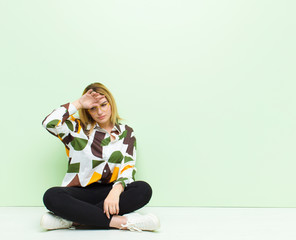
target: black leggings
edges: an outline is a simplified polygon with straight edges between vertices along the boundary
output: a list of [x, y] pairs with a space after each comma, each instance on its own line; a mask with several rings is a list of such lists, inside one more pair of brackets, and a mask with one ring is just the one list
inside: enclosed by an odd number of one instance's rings
[[[63, 218], [82, 225], [97, 228], [108, 229], [112, 216], [108, 220], [103, 208], [104, 201], [112, 188], [113, 183], [108, 184], [94, 183], [85, 187], [52, 187], [46, 191], [43, 197], [43, 201], [46, 208], [55, 214]], [[143, 181], [136, 181], [127, 185], [124, 191], [121, 193], [119, 203], [119, 215], [121, 215], [132, 212], [142, 207], [148, 203], [152, 195], [152, 190], [149, 184]]]

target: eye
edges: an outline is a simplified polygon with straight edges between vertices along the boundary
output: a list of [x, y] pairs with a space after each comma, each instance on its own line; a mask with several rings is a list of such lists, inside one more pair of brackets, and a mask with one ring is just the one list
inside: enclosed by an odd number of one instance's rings
[[93, 111], [97, 108], [95, 107], [90, 108], [91, 111]]
[[108, 104], [102, 104], [101, 106], [103, 107], [107, 105]]

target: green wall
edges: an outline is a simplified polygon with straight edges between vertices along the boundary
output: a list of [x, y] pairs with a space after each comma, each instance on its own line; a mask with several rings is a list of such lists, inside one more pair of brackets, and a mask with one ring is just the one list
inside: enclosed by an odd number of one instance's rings
[[296, 39], [295, 28], [295, 1], [281, 0], [174, 0], [89, 1], [63, 0], [6, 0], [0, 1], [1, 51], [0, 57], [1, 101], [1, 166], [0, 170], [1, 206], [42, 206], [42, 195], [47, 188], [60, 184], [66, 170], [67, 160], [62, 143], [42, 128], [41, 123], [45, 116], [60, 105], [79, 98], [85, 86], [96, 81], [104, 83], [114, 95], [118, 105], [120, 114], [135, 130], [138, 145], [137, 180], [147, 180], [153, 188], [154, 194], [149, 206], [193, 206], [296, 207], [295, 175], [296, 163], [295, 139], [296, 135], [295, 86]]

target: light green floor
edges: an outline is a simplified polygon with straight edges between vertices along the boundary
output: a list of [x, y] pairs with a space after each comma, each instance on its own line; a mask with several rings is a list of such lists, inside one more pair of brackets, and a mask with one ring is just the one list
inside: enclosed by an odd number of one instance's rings
[[61, 239], [65, 240], [98, 239], [106, 240], [110, 239], [131, 240], [170, 240], [174, 239], [179, 240], [282, 240], [296, 240], [296, 209], [292, 208], [203, 208], [179, 207], [147, 207], [140, 210], [139, 213], [146, 213], [151, 212], [155, 214], [160, 218], [161, 224], [161, 229], [157, 232], [142, 232], [142, 233], [119, 230], [66, 230], [44, 231], [39, 227], [40, 218], [46, 209], [42, 207], [0, 207], [0, 224], [1, 228], [0, 235], [1, 240], [8, 239], [35, 240], [57, 240]]

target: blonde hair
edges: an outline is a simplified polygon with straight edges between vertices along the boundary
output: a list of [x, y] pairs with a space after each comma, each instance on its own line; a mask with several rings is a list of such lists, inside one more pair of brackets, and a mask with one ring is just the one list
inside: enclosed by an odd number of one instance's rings
[[[106, 98], [111, 108], [111, 122], [113, 125], [118, 124], [120, 120], [124, 119], [120, 118], [118, 112], [115, 100], [113, 96], [109, 90], [108, 91], [107, 87], [100, 83], [95, 82], [89, 85], [85, 88], [82, 95], [84, 95], [87, 91], [91, 89], [96, 92], [105, 95]], [[79, 113], [80, 119], [85, 128], [90, 124], [91, 128], [85, 130], [89, 130], [89, 134], [93, 131], [95, 124], [96, 126], [96, 121], [92, 118], [87, 109], [79, 109]]]

